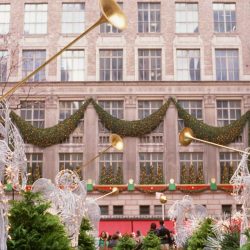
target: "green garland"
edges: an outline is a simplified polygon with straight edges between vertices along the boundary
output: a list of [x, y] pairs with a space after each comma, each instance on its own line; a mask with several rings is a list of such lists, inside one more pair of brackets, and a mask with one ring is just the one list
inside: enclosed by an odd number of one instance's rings
[[92, 103], [97, 113], [99, 118], [104, 126], [113, 133], [119, 134], [121, 136], [137, 137], [141, 137], [151, 132], [159, 126], [159, 125], [163, 120], [170, 103], [170, 99], [156, 111], [142, 120], [138, 120], [128, 121], [119, 119], [114, 117], [107, 112], [99, 105], [93, 100]]
[[242, 133], [243, 129], [250, 117], [250, 111], [248, 111], [237, 120], [226, 126], [222, 127], [216, 127], [208, 125], [198, 120], [181, 107], [172, 97], [171, 99], [174, 103], [177, 109], [179, 118], [183, 119], [184, 121], [185, 126], [191, 128], [197, 138], [215, 143], [219, 144], [224, 145], [228, 144], [232, 142]]
[[29, 123], [13, 112], [10, 113], [11, 118], [19, 129], [25, 142], [41, 147], [47, 147], [53, 145], [58, 144], [62, 142], [69, 137], [71, 133], [75, 130], [79, 123], [81, 119], [83, 119], [85, 111], [87, 107], [92, 100], [93, 99], [88, 99], [73, 115], [56, 125], [52, 127], [48, 128], [37, 128], [33, 126]]
[[[237, 120], [229, 125], [222, 127], [216, 127], [208, 125], [198, 120], [182, 108], [173, 98], [169, 98], [167, 102], [161, 106], [158, 110], [142, 120], [138, 120], [128, 121], [115, 118], [107, 112], [91, 98], [86, 100], [84, 104], [71, 116], [53, 127], [47, 128], [36, 128], [13, 112], [10, 114], [13, 121], [19, 129], [25, 142], [41, 147], [46, 147], [60, 143], [67, 139], [76, 128], [80, 121], [84, 116], [85, 111], [89, 104], [92, 103], [102, 123], [110, 132], [118, 134], [121, 136], [140, 137], [152, 132], [163, 120], [169, 106], [172, 101], [177, 109], [179, 118], [183, 119], [186, 127], [190, 127], [193, 131], [196, 137], [208, 141], [224, 145], [231, 143], [241, 134], [243, 129], [247, 122], [250, 124], [250, 112], [249, 110]], [[250, 125], [249, 128], [248, 145], [250, 145]]]

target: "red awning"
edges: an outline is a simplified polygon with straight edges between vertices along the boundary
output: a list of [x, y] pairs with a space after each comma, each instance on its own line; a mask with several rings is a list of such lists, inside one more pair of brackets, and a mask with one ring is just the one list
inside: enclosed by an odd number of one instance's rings
[[[151, 223], [155, 222], [158, 228], [159, 226], [159, 220], [101, 220], [99, 224], [99, 232], [105, 231], [109, 233], [111, 235], [117, 232], [118, 231], [122, 233], [123, 234], [128, 233], [135, 232], [139, 229], [143, 235], [146, 235], [150, 228]], [[165, 225], [169, 230], [174, 231], [174, 225], [173, 221], [165, 221]]]

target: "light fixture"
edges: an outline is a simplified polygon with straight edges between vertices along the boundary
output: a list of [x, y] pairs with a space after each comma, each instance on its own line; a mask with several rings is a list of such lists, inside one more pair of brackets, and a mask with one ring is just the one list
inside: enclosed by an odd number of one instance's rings
[[169, 191], [173, 191], [177, 189], [176, 188], [175, 182], [173, 178], [172, 179], [171, 177], [170, 182], [168, 186]]
[[128, 191], [134, 191], [135, 187], [134, 189], [134, 181], [131, 177], [128, 181]]
[[215, 178], [211, 178], [210, 183], [210, 190], [214, 191], [218, 190], [217, 189], [216, 179]]

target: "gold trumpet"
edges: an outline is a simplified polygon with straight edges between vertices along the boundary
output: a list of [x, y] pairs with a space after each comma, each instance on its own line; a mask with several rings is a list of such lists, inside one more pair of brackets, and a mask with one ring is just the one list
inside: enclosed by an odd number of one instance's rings
[[113, 0], [99, 0], [100, 9], [102, 14], [98, 21], [91, 26], [68, 44], [55, 54], [46, 61], [32, 72], [24, 78], [8, 91], [0, 97], [0, 101], [2, 100], [9, 95], [15, 92], [17, 88], [24, 84], [27, 80], [38, 72], [53, 60], [74, 44], [80, 39], [97, 26], [103, 23], [107, 22], [119, 29], [122, 30], [126, 28], [127, 24], [127, 19], [117, 3]]
[[88, 161], [83, 165], [79, 167], [79, 169], [75, 172], [80, 173], [80, 171], [96, 159], [101, 155], [108, 151], [111, 147], [112, 147], [120, 151], [123, 150], [123, 141], [121, 137], [119, 135], [115, 134], [111, 134], [110, 137], [110, 145], [94, 157]]
[[219, 147], [231, 150], [237, 152], [245, 154], [250, 155], [250, 152], [248, 152], [229, 147], [215, 143], [204, 140], [194, 137], [194, 134], [191, 128], [187, 128], [186, 126], [179, 134], [179, 141], [183, 146], [187, 146], [194, 140], [218, 147]]

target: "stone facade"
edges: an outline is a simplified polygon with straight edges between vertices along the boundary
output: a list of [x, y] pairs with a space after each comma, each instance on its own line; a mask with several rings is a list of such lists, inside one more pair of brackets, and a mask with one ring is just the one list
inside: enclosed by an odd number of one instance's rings
[[[14, 108], [20, 100], [45, 101], [45, 127], [49, 127], [58, 123], [59, 117], [59, 101], [68, 101], [85, 100], [91, 97], [97, 100], [123, 100], [124, 120], [133, 120], [138, 119], [138, 100], [160, 100], [164, 102], [170, 97], [174, 97], [178, 100], [202, 100], [203, 122], [217, 127], [216, 100], [238, 100], [241, 104], [241, 115], [250, 109], [250, 43], [249, 36], [250, 0], [242, 0], [228, 1], [236, 4], [236, 31], [225, 33], [214, 33], [212, 0], [198, 0], [199, 32], [179, 34], [175, 32], [175, 1], [153, 1], [161, 4], [161, 30], [157, 33], [138, 33], [137, 1], [123, 0], [123, 10], [128, 19], [128, 27], [123, 33], [100, 33], [100, 27], [96, 28], [74, 45], [70, 49], [83, 49], [85, 54], [84, 62], [85, 68], [83, 81], [62, 82], [60, 76], [60, 58], [56, 59], [46, 67], [46, 82], [29, 83], [17, 90], [11, 100]], [[178, 184], [180, 181], [180, 165], [179, 152], [202, 152], [205, 178], [207, 184], [212, 177], [220, 180], [219, 152], [227, 151], [198, 143], [194, 143], [188, 147], [181, 146], [178, 141], [178, 119], [176, 109], [171, 105], [164, 119], [163, 139], [161, 143], [142, 144], [139, 138], [124, 138], [123, 162], [124, 184], [132, 177], [139, 184], [139, 152], [163, 152], [163, 159], [164, 179], [167, 184], [172, 177]], [[22, 50], [46, 49], [46, 58], [49, 58], [76, 36], [61, 33], [61, 8], [63, 1], [47, 0], [48, 6], [48, 32], [44, 35], [36, 35], [24, 34], [24, 7], [25, 1], [15, 0], [0, 0], [0, 4], [5, 3], [11, 3], [10, 28], [11, 41], [8, 45], [8, 50], [15, 49], [16, 53], [12, 55], [11, 59], [17, 62], [17, 66], [11, 74], [6, 90], [22, 78]], [[56, 145], [43, 149], [26, 144], [27, 153], [43, 153], [43, 166], [42, 173], [43, 177], [53, 179], [59, 170], [59, 153], [83, 153], [83, 164], [108, 146], [99, 142], [98, 117], [93, 107], [89, 106], [85, 114], [83, 130], [74, 132], [83, 136], [83, 142], [79, 144], [67, 143]], [[154, 215], [153, 206], [160, 204], [154, 195], [145, 194], [137, 192], [124, 192], [117, 197], [108, 197], [99, 201], [101, 205], [109, 205], [109, 216], [113, 214], [112, 205], [124, 205], [124, 216], [139, 216], [139, 205], [150, 205], [150, 215]], [[177, 81], [176, 56], [176, 49], [200, 49], [200, 59], [201, 81]], [[138, 49], [162, 49], [162, 81], [139, 81], [138, 67]], [[100, 81], [99, 73], [100, 69], [99, 56], [99, 49], [123, 49], [123, 81]], [[216, 70], [215, 49], [226, 49], [237, 49], [239, 54], [239, 81], [216, 81]], [[221, 205], [236, 205], [232, 196], [221, 191], [213, 192], [207, 191], [203, 193], [193, 195], [195, 203], [206, 205], [210, 214], [221, 214]], [[97, 0], [85, 0], [85, 24], [83, 30], [90, 26], [98, 20], [100, 13]], [[83, 179], [93, 179], [97, 184], [99, 179], [99, 164], [98, 159], [83, 170]], [[234, 143], [230, 146], [240, 149], [246, 149], [248, 140], [247, 128], [243, 132], [243, 140], [239, 143]], [[182, 198], [183, 194], [176, 190], [173, 194], [166, 191], [168, 198], [167, 207], [177, 200]], [[4, 49], [4, 38], [0, 36], [0, 49]], [[41, 3], [41, 0], [34, 0], [27, 3]], [[68, 0], [67, 3], [77, 3], [80, 1]], [[93, 192], [92, 196], [96, 197], [101, 194]], [[193, 3], [193, 1], [186, 0], [185, 3]], [[116, 152], [113, 148], [109, 152]], [[149, 2], [144, 0], [138, 2]]]

